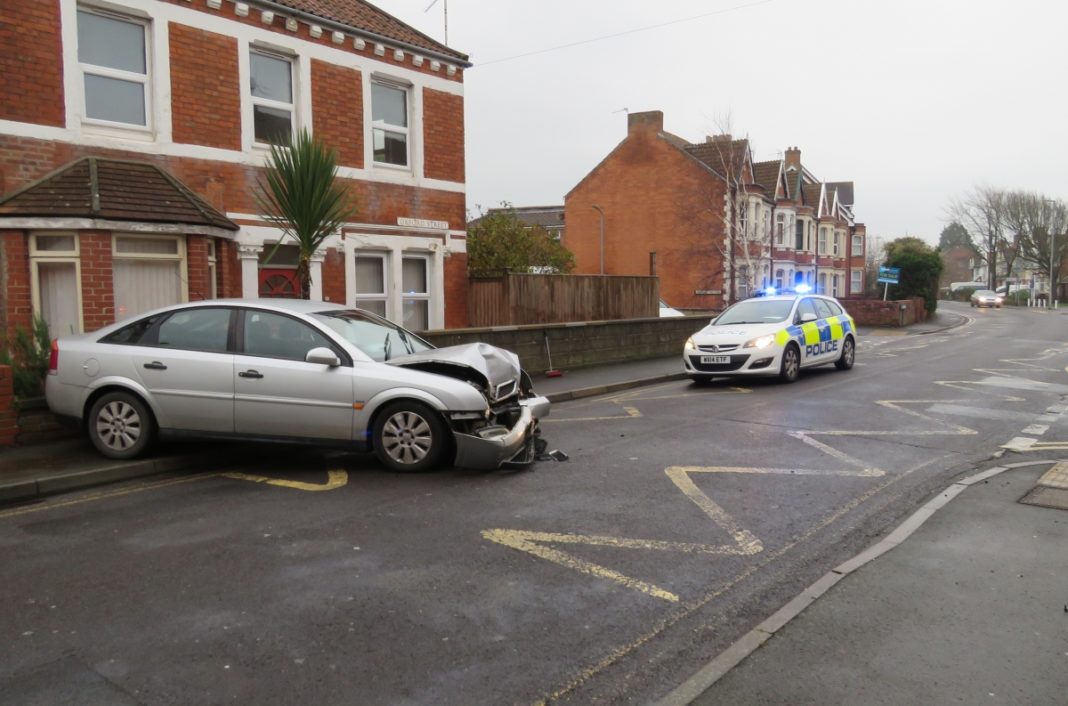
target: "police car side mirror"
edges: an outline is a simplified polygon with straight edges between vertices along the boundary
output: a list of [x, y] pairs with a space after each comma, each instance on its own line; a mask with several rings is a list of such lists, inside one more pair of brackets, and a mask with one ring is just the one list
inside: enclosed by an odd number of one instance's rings
[[800, 315], [800, 323], [805, 323], [812, 322], [817, 320], [817, 315], [813, 313], [807, 312]]

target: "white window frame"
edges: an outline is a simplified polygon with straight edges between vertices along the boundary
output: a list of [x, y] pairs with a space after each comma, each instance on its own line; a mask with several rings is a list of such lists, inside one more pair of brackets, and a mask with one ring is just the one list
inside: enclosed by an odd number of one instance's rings
[[786, 274], [784, 270], [780, 268], [775, 271], [774, 281], [774, 285], [778, 291], [783, 288]]
[[780, 212], [776, 215], [775, 224], [775, 245], [782, 247], [784, 244], [784, 235], [786, 219], [785, 214]]
[[[370, 82], [369, 93], [371, 102], [369, 114], [367, 140], [370, 147], [371, 162], [377, 168], [393, 169], [408, 172], [413, 171], [414, 150], [413, 151], [414, 93], [413, 86], [408, 82], [379, 75], [373, 75]], [[374, 88], [376, 84], [396, 90], [403, 91], [405, 95], [405, 105], [407, 126], [398, 126], [382, 121], [373, 120], [374, 110]], [[405, 135], [406, 163], [402, 165], [377, 161], [374, 157], [374, 130], [382, 130]]]
[[818, 236], [817, 255], [825, 255], [827, 252], [827, 233], [828, 229], [825, 227], [819, 227]]
[[850, 294], [859, 294], [863, 292], [863, 271], [858, 269], [851, 272], [851, 279]]
[[832, 255], [836, 257], [840, 255], [840, 240], [841, 232], [837, 230], [832, 230]]
[[[73, 232], [41, 232], [30, 234], [31, 304], [35, 316], [42, 316], [41, 308], [42, 304], [40, 293], [40, 279], [38, 265], [43, 263], [74, 264], [75, 269], [76, 303], [78, 314], [78, 333], [84, 332], [84, 313], [82, 301], [82, 285], [80, 261], [80, 241], [78, 235]], [[74, 244], [73, 249], [68, 251], [58, 250], [41, 250], [37, 248], [37, 239], [40, 235], [46, 237], [52, 236], [71, 237]], [[55, 337], [63, 334], [56, 332], [50, 331], [50, 336]]]
[[[180, 285], [180, 303], [189, 302], [188, 288], [187, 252], [184, 236], [166, 236], [150, 234], [127, 232], [115, 232], [112, 237], [112, 270], [111, 275], [114, 279], [114, 261], [120, 261], [141, 260], [174, 261], [178, 263], [178, 269]], [[176, 254], [166, 253], [139, 253], [119, 252], [117, 245], [121, 239], [137, 239], [168, 240], [176, 242]], [[117, 308], [114, 313], [116, 320], [120, 320]]]
[[[433, 279], [434, 275], [433, 260], [429, 254], [415, 251], [404, 251], [401, 257], [400, 273], [397, 285], [400, 291], [400, 310], [397, 317], [403, 323], [404, 303], [410, 301], [425, 301], [427, 310], [427, 329], [432, 328], [434, 315], [431, 309], [432, 292], [434, 288]], [[403, 265], [405, 260], [418, 260], [423, 262], [425, 278], [425, 291], [418, 293], [410, 293], [404, 290], [403, 281]]]
[[[253, 147], [263, 149], [269, 149], [272, 143], [260, 141], [256, 136], [255, 121], [255, 110], [257, 106], [289, 111], [290, 115], [290, 137], [294, 136], [299, 128], [298, 117], [299, 94], [297, 57], [250, 43], [248, 47], [248, 72], [246, 87], [249, 104], [247, 119], [250, 138]], [[258, 54], [262, 56], [287, 62], [290, 70], [291, 103], [255, 96], [252, 89], [252, 54]]]
[[863, 236], [855, 233], [852, 237], [852, 256], [862, 256], [864, 252]]
[[356, 259], [379, 259], [382, 275], [382, 293], [359, 293], [358, 288], [358, 283], [354, 277], [354, 306], [362, 309], [361, 302], [384, 302], [384, 317], [393, 320], [389, 293], [390, 287], [390, 281], [389, 252], [369, 250], [356, 250], [354, 256], [354, 264]]
[[207, 239], [207, 256], [209, 284], [209, 299], [218, 299], [218, 297], [216, 273], [217, 275], [217, 256], [216, 243], [214, 239]]
[[[146, 73], [143, 75], [132, 72], [95, 65], [82, 63], [75, 49], [74, 56], [79, 71], [81, 106], [81, 120], [84, 125], [148, 134], [152, 134], [154, 130], [153, 122], [152, 77], [153, 73], [151, 20], [111, 11], [86, 4], [77, 4], [76, 13], [86, 12], [110, 19], [140, 26], [144, 34], [145, 68]], [[92, 118], [87, 115], [87, 98], [85, 84], [86, 74], [138, 83], [143, 85], [145, 125]], [[76, 26], [74, 36], [78, 37]]]

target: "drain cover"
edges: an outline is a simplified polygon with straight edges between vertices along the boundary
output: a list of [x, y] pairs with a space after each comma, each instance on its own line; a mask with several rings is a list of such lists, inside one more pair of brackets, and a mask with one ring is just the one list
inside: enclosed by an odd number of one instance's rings
[[1068, 510], [1068, 489], [1063, 489], [1041, 486], [1037, 486], [1019, 500], [1020, 503], [1056, 509]]

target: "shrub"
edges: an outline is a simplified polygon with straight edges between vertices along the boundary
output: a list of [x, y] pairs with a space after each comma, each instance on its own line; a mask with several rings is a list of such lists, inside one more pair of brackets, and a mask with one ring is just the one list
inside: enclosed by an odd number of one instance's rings
[[28, 332], [20, 327], [16, 328], [13, 340], [0, 347], [0, 364], [12, 366], [14, 395], [18, 399], [38, 397], [43, 393], [43, 387], [48, 368], [51, 344], [47, 323], [42, 318], [35, 316], [32, 325], [32, 331]]
[[1027, 306], [1030, 298], [1030, 290], [1021, 289], [1011, 293], [1005, 298], [1004, 303], [1008, 305], [1019, 306]]

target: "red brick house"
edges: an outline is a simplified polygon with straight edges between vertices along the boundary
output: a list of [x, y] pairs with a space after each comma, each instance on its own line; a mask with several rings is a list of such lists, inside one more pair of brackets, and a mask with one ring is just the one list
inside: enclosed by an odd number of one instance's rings
[[659, 275], [662, 297], [674, 307], [716, 309], [750, 295], [756, 287], [788, 287], [804, 283], [821, 292], [843, 297], [863, 294], [865, 227], [853, 218], [853, 182], [822, 182], [802, 165], [798, 148], [787, 149], [783, 160], [754, 163], [749, 142], [721, 134], [695, 144], [664, 131], [661, 111], [629, 114], [627, 137], [564, 197], [568, 246], [576, 255], [576, 272], [621, 275]]
[[339, 152], [339, 175], [357, 199], [358, 215], [327, 242], [312, 264], [312, 297], [363, 306], [419, 329], [466, 325], [464, 114], [463, 72], [468, 59], [361, 0], [3, 0], [0, 8], [0, 220], [0, 333], [29, 327], [34, 311], [44, 316], [54, 334], [89, 330], [158, 305], [221, 296], [293, 296], [295, 258], [285, 245], [266, 263], [282, 232], [261, 217], [253, 193], [274, 136], [307, 127]]

